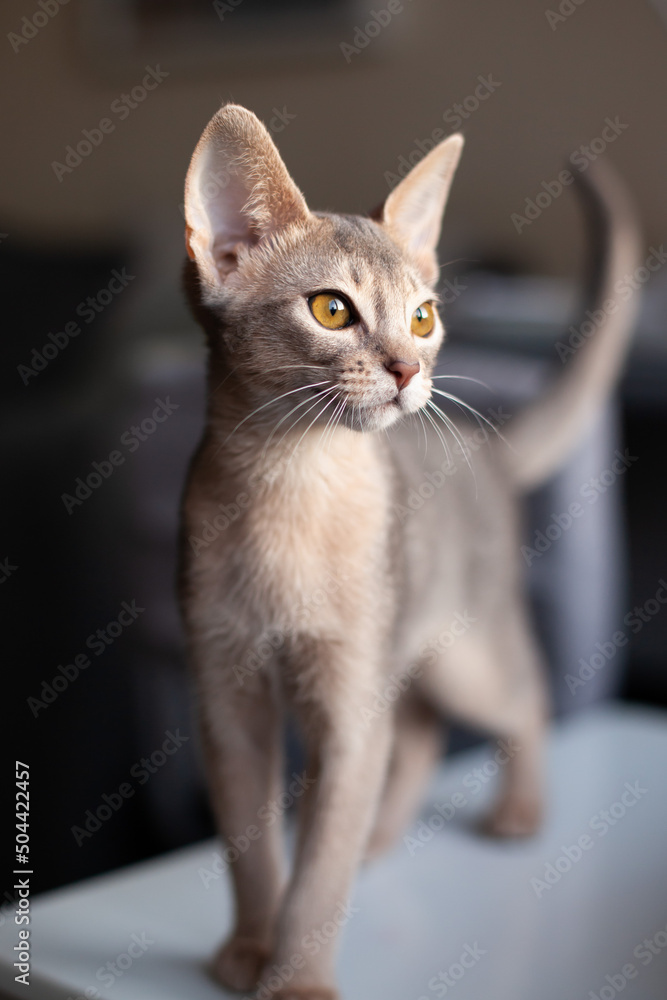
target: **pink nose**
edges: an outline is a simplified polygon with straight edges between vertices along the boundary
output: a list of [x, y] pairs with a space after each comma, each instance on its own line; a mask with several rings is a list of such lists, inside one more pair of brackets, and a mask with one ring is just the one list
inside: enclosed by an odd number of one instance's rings
[[420, 371], [420, 363], [417, 361], [412, 363], [400, 360], [397, 360], [386, 366], [388, 370], [395, 375], [397, 386], [399, 391], [406, 387], [414, 376]]

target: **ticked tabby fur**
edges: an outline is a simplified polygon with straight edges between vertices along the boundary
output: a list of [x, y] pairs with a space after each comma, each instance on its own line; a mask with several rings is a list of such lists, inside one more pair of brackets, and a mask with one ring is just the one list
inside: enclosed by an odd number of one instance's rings
[[[214, 974], [226, 987], [287, 1000], [330, 1000], [335, 997], [335, 937], [326, 937], [316, 953], [302, 942], [337, 916], [361, 859], [391, 845], [414, 813], [427, 775], [440, 750], [440, 717], [456, 718], [520, 748], [503, 768], [502, 784], [488, 827], [498, 835], [527, 835], [538, 826], [542, 807], [541, 760], [547, 704], [539, 654], [528, 619], [519, 557], [521, 495], [553, 474], [577, 443], [613, 386], [629, 336], [636, 302], [621, 300], [563, 370], [548, 395], [504, 425], [501, 437], [467, 455], [471, 424], [428, 408], [434, 389], [453, 386], [430, 379], [445, 333], [436, 309], [440, 223], [464, 140], [455, 134], [431, 150], [396, 187], [373, 218], [311, 212], [265, 129], [250, 110], [227, 104], [212, 118], [195, 149], [186, 182], [186, 286], [194, 313], [206, 332], [209, 354], [207, 425], [190, 469], [183, 506], [181, 594], [213, 806], [222, 838], [247, 837], [231, 867], [236, 897], [236, 925], [214, 960]], [[626, 195], [611, 169], [600, 163], [579, 184], [600, 234], [596, 302], [613, 299], [615, 280], [636, 266], [638, 240]], [[291, 874], [285, 873], [281, 824], [260, 819], [283, 786], [282, 736], [288, 712], [300, 727], [307, 759], [307, 789], [300, 796], [298, 839]], [[400, 516], [410, 494], [442, 473], [445, 443], [457, 467], [414, 514]], [[392, 678], [405, 692], [392, 710], [379, 709]], [[437, 643], [454, 622], [457, 641]], [[420, 337], [424, 317], [433, 330]], [[274, 967], [293, 970], [281, 979]]]

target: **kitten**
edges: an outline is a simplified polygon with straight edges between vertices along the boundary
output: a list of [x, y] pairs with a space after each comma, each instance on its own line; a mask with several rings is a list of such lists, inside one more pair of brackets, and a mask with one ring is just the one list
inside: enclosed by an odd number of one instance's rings
[[[183, 508], [181, 593], [212, 799], [220, 832], [234, 847], [235, 930], [214, 961], [215, 976], [227, 987], [288, 1000], [335, 999], [335, 940], [329, 936], [315, 954], [302, 941], [333, 918], [346, 899], [360, 859], [389, 845], [410, 819], [439, 748], [440, 715], [457, 718], [520, 747], [504, 767], [504, 783], [488, 827], [501, 836], [534, 832], [541, 814], [541, 756], [547, 707], [540, 658], [528, 619], [518, 558], [520, 494], [550, 477], [573, 448], [615, 382], [632, 325], [635, 301], [617, 301], [546, 397], [506, 425], [504, 436], [474, 454], [474, 479], [465, 469], [471, 425], [449, 421], [456, 455], [444, 458], [444, 424], [430, 404], [433, 369], [445, 332], [436, 307], [437, 247], [445, 203], [463, 145], [462, 136], [452, 135], [426, 154], [371, 218], [310, 212], [261, 122], [241, 106], [226, 105], [210, 120], [194, 153], [186, 181], [186, 286], [193, 311], [208, 336], [209, 359], [207, 424], [189, 473]], [[594, 217], [607, 223], [596, 302], [614, 299], [614, 281], [635, 266], [639, 244], [625, 195], [614, 175], [600, 165], [582, 187]], [[294, 871], [285, 880], [280, 823], [270, 820], [267, 804], [282, 791], [282, 728], [287, 711], [299, 722], [307, 756], [307, 773], [292, 795], [301, 799]], [[410, 517], [398, 516], [411, 492], [429, 482], [435, 495]], [[426, 455], [414, 422], [401, 419], [413, 414], [430, 417]], [[454, 622], [452, 643], [437, 639]], [[404, 691], [394, 711], [385, 710], [400, 688]]]

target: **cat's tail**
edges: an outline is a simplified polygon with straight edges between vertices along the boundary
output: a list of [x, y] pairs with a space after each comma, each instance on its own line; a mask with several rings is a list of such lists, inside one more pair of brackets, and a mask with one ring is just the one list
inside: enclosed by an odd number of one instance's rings
[[521, 489], [530, 490], [548, 479], [563, 463], [592, 422], [615, 385], [624, 361], [638, 311], [640, 295], [628, 280], [640, 263], [641, 245], [639, 228], [631, 200], [618, 174], [606, 162], [596, 161], [586, 173], [575, 173], [576, 186], [585, 209], [592, 240], [592, 275], [584, 318], [557, 347], [564, 370], [539, 400], [517, 415], [502, 431], [510, 449], [505, 451], [515, 482]]

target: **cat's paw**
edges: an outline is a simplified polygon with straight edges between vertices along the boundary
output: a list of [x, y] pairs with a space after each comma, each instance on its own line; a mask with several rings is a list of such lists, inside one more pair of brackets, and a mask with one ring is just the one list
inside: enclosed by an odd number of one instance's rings
[[211, 963], [211, 970], [214, 977], [222, 986], [232, 990], [250, 992], [255, 989], [262, 972], [270, 956], [270, 951], [263, 942], [252, 938], [236, 936], [223, 944]]
[[499, 802], [488, 817], [483, 821], [482, 830], [486, 835], [499, 838], [523, 838], [535, 835], [538, 831], [542, 823], [543, 813], [542, 803], [537, 799], [514, 797], [507, 797]]

